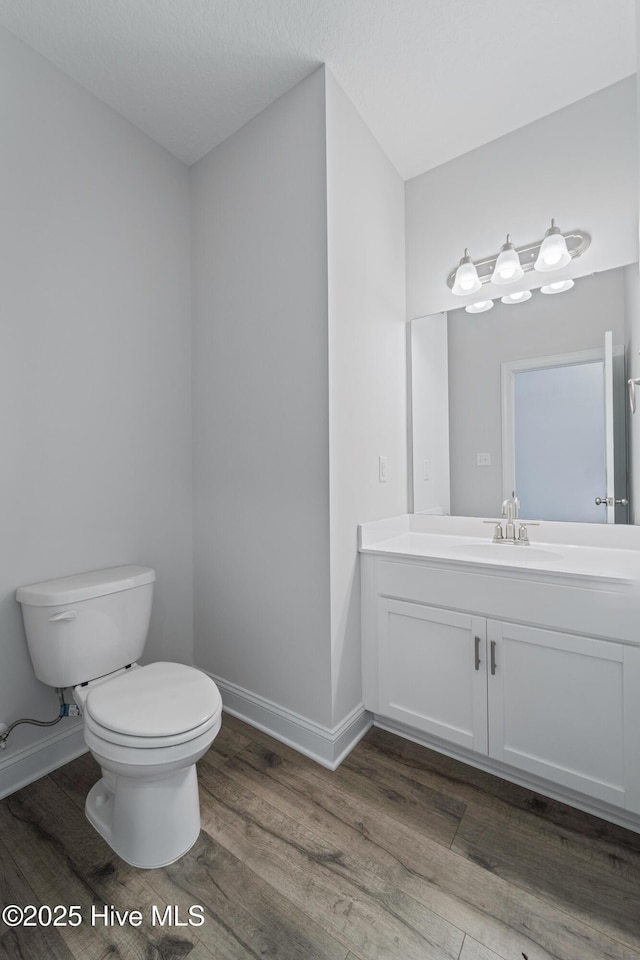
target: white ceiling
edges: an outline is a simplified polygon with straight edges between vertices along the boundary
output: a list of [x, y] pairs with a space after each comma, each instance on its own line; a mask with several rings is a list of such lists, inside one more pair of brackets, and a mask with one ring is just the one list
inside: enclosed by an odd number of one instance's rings
[[197, 160], [324, 62], [328, 65], [403, 178], [408, 179], [636, 72], [634, 0], [262, 0], [0, 0], [0, 23], [184, 161]]

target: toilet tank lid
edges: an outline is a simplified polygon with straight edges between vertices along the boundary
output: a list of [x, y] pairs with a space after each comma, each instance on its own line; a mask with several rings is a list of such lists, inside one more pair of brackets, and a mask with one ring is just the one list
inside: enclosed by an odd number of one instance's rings
[[17, 590], [16, 597], [20, 603], [32, 606], [54, 606], [78, 602], [129, 589], [154, 582], [156, 578], [154, 570], [147, 567], [132, 565], [124, 565], [22, 586]]

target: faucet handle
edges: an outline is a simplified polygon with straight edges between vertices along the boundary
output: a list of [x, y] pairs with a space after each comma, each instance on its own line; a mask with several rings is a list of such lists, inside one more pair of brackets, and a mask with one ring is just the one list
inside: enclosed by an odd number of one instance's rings
[[539, 526], [541, 522], [529, 521], [521, 521], [518, 532], [518, 542], [527, 543], [531, 542], [529, 540], [527, 526]]
[[504, 535], [502, 527], [502, 524], [500, 520], [483, 520], [483, 523], [490, 524], [494, 525], [494, 541], [500, 541], [504, 539]]

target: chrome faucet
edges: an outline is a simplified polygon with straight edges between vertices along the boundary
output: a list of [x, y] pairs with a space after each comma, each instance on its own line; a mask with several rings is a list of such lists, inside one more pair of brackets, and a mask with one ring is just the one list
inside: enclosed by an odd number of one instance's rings
[[519, 500], [514, 497], [503, 500], [502, 508], [502, 516], [506, 517], [505, 530], [502, 539], [511, 542], [516, 542], [516, 535], [515, 537], [516, 530], [514, 520], [518, 518], [519, 508]]
[[493, 542], [524, 545], [529, 544], [527, 525], [540, 525], [534, 521], [518, 522], [520, 503], [518, 498], [514, 496], [503, 501], [501, 514], [505, 519], [504, 528], [501, 520], [497, 521], [483, 521], [495, 524]]

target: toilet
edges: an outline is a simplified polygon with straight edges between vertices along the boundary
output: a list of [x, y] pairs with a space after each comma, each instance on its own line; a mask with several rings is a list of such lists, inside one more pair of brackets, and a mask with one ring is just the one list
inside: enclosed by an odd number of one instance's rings
[[215, 683], [204, 673], [185, 664], [162, 662], [141, 666], [136, 662], [143, 652], [150, 620], [155, 572], [146, 566], [121, 566], [20, 587], [16, 597], [21, 604], [28, 647], [37, 678], [55, 688], [70, 688], [83, 716], [85, 742], [102, 769], [102, 777], [91, 789], [84, 804], [88, 820], [125, 862], [139, 868], [158, 868], [180, 859], [194, 844], [201, 830], [196, 761], [208, 750], [221, 726], [222, 701]]

